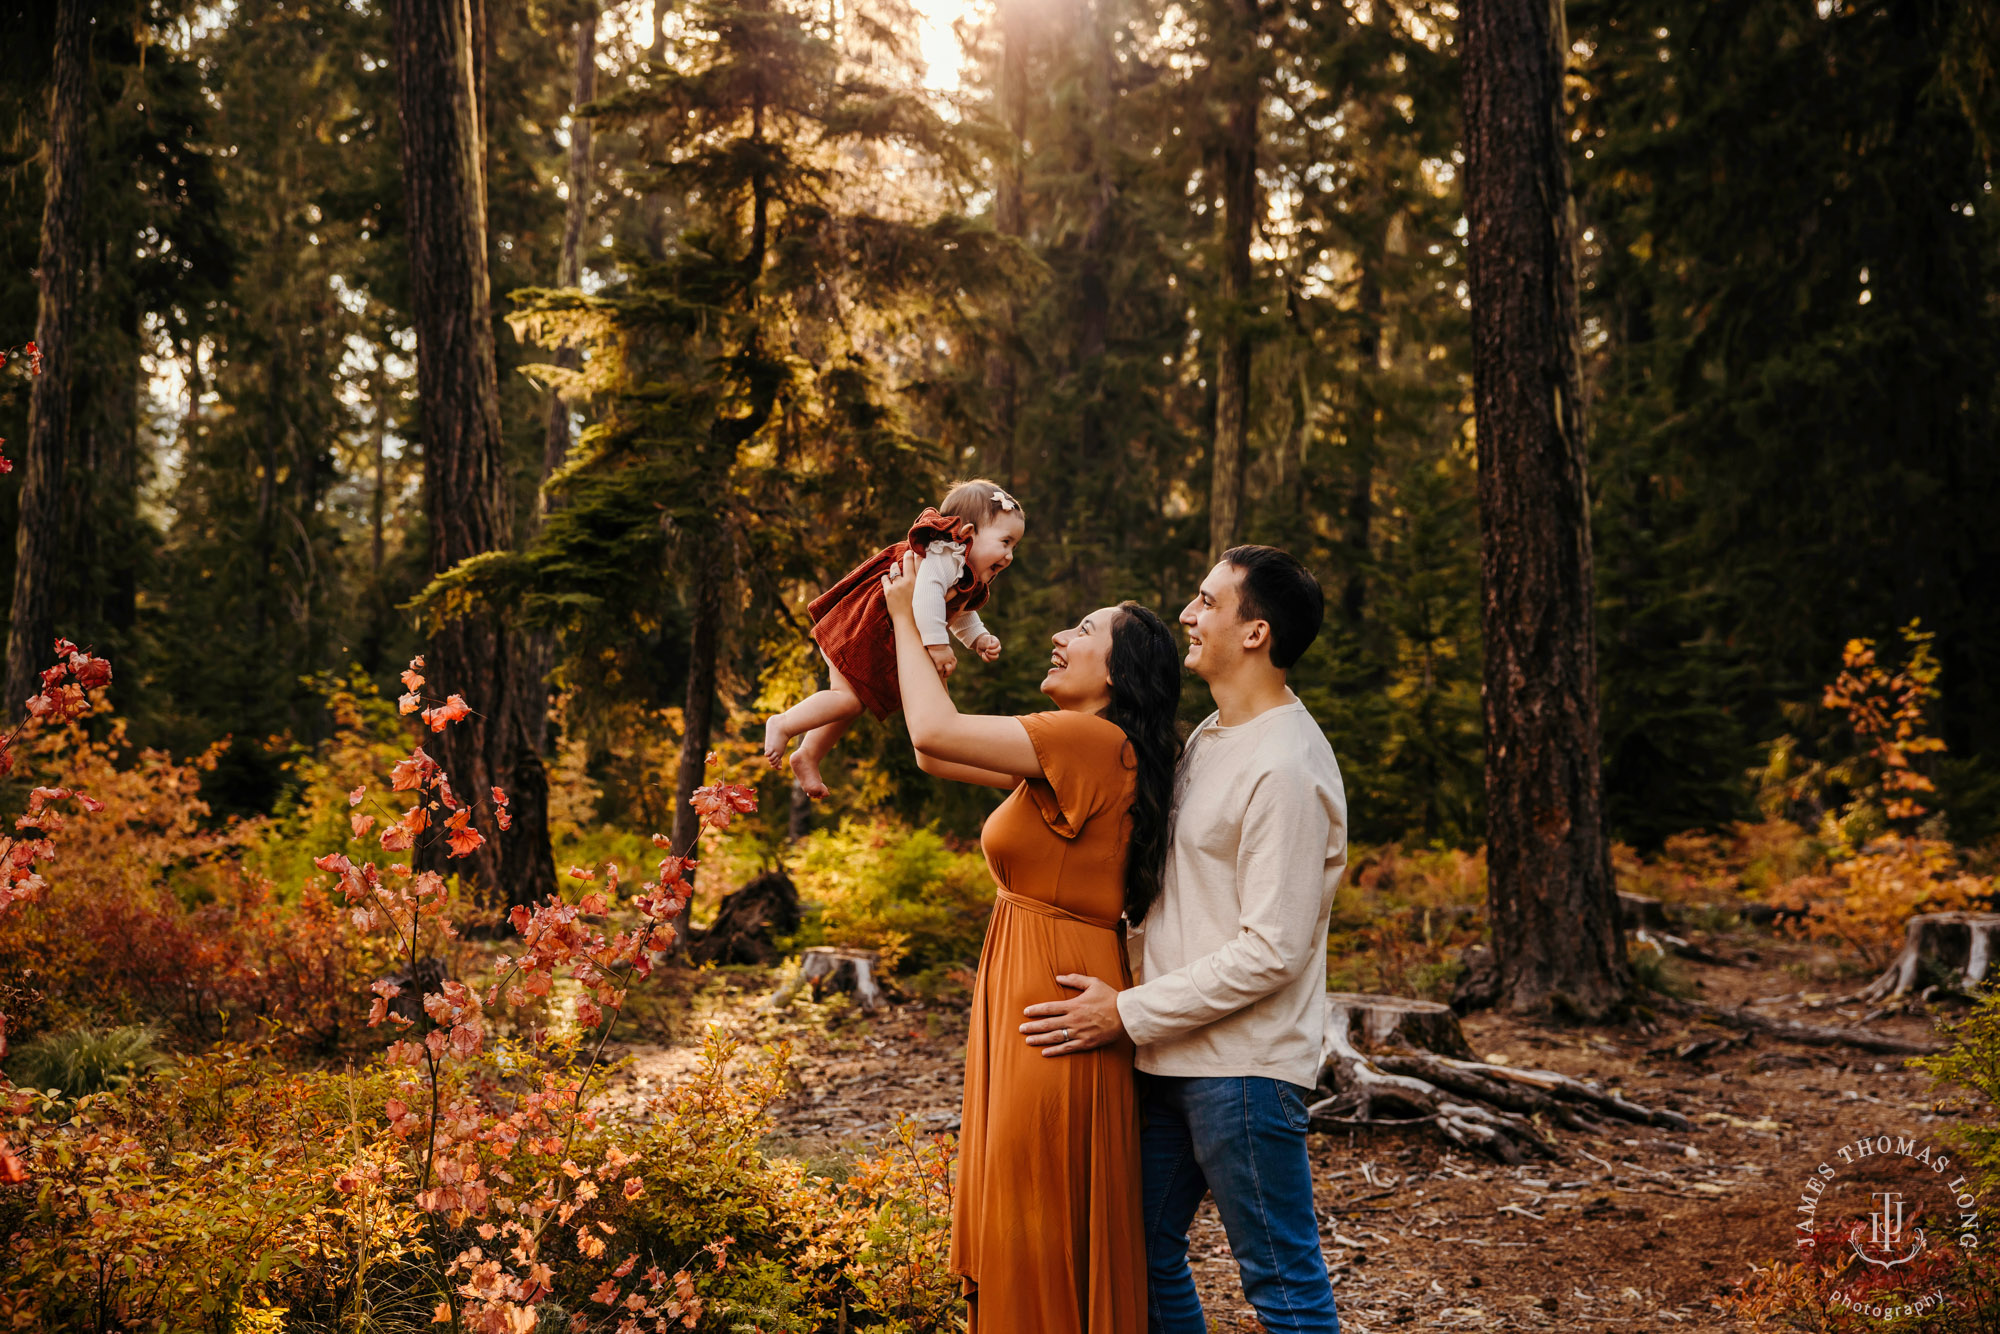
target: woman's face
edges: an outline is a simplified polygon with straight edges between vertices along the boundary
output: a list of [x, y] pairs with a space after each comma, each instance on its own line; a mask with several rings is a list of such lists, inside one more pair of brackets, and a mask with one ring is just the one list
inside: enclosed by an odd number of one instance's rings
[[1087, 712], [1100, 712], [1110, 704], [1110, 659], [1113, 630], [1123, 613], [1115, 605], [1091, 612], [1074, 627], [1056, 632], [1052, 637], [1051, 665], [1040, 686], [1041, 692], [1062, 708]]

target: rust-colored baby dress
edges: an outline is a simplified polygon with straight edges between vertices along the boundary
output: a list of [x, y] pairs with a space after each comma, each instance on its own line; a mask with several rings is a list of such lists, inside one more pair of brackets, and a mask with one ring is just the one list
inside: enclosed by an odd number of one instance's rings
[[981, 844], [1000, 890], [983, 948], [971, 1012], [953, 1225], [952, 1266], [965, 1280], [973, 1334], [1143, 1334], [1147, 1316], [1138, 1126], [1130, 1041], [1085, 1053], [1045, 1058], [1018, 1033], [1026, 1005], [1074, 996], [1054, 980], [1061, 973], [1091, 974], [1123, 989], [1131, 984], [1118, 925], [1135, 777], [1133, 756], [1121, 727], [1097, 715], [1058, 710], [1022, 717], [1045, 777], [1024, 782], [985, 822]]
[[[970, 544], [976, 528], [970, 521], [941, 515], [935, 508], [926, 508], [914, 523], [905, 539], [881, 550], [849, 572], [807, 606], [814, 638], [830, 663], [840, 671], [861, 703], [878, 719], [901, 709], [894, 630], [879, 579], [911, 549], [922, 553], [934, 540]], [[968, 568], [945, 598], [948, 613], [975, 611], [990, 597], [990, 586], [979, 581]]]

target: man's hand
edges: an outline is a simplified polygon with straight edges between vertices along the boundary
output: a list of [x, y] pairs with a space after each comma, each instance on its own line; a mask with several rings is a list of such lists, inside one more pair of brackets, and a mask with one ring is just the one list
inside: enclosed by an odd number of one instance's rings
[[948, 645], [927, 645], [926, 650], [941, 680], [947, 680], [956, 668], [956, 656]]
[[1029, 1045], [1040, 1049], [1045, 1058], [1105, 1047], [1125, 1035], [1116, 1001], [1117, 989], [1093, 976], [1066, 973], [1055, 980], [1064, 987], [1079, 989], [1080, 995], [1061, 1001], [1040, 1003], [1024, 1009], [1030, 1021], [1019, 1026]]
[[971, 646], [973, 652], [985, 662], [990, 663], [996, 660], [1001, 651], [1001, 641], [994, 635], [989, 632], [979, 636]]

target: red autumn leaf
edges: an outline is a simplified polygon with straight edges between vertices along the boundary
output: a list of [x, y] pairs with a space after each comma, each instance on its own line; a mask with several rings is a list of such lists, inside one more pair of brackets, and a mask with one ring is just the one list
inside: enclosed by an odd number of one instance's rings
[[433, 732], [442, 732], [447, 725], [469, 716], [472, 712], [463, 697], [457, 694], [451, 694], [444, 704], [424, 711], [422, 715], [425, 722]]
[[468, 855], [486, 842], [482, 834], [469, 827], [470, 810], [462, 808], [446, 819], [447, 839], [450, 855], [456, 857]]
[[392, 768], [392, 789], [398, 791], [414, 790], [419, 788], [440, 771], [435, 761], [419, 746], [407, 757]]
[[87, 811], [94, 813], [100, 812], [106, 808], [104, 803], [86, 794], [78, 793], [78, 799]]
[[[502, 832], [511, 829], [512, 819], [511, 814], [504, 808], [496, 809], [495, 816], [498, 827]], [[1, 769], [0, 774], [5, 772]]]
[[508, 805], [508, 795], [500, 788], [496, 786], [490, 789], [491, 799], [496, 806], [504, 807]]
[[0, 1184], [16, 1185], [26, 1182], [29, 1178], [29, 1174], [24, 1163], [4, 1138], [0, 1140]]
[[608, 905], [606, 896], [600, 892], [593, 892], [584, 896], [578, 904], [578, 913], [585, 915], [601, 915], [607, 911]]
[[370, 814], [356, 812], [350, 815], [350, 822], [353, 835], [358, 838], [366, 835], [376, 822], [376, 817]]
[[567, 873], [570, 878], [583, 881], [590, 881], [595, 880], [596, 876], [595, 872], [583, 867], [572, 865]]
[[359, 805], [366, 795], [366, 784], [353, 788], [348, 794], [348, 800], [351, 808]]

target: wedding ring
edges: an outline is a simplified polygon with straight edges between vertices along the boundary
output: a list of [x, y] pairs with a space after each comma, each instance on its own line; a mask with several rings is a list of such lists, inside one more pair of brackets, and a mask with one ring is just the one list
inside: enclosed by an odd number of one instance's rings
[[1061, 1031], [1061, 1042], [1066, 1045], [1070, 1040], [1070, 1030], [1065, 1026]]

